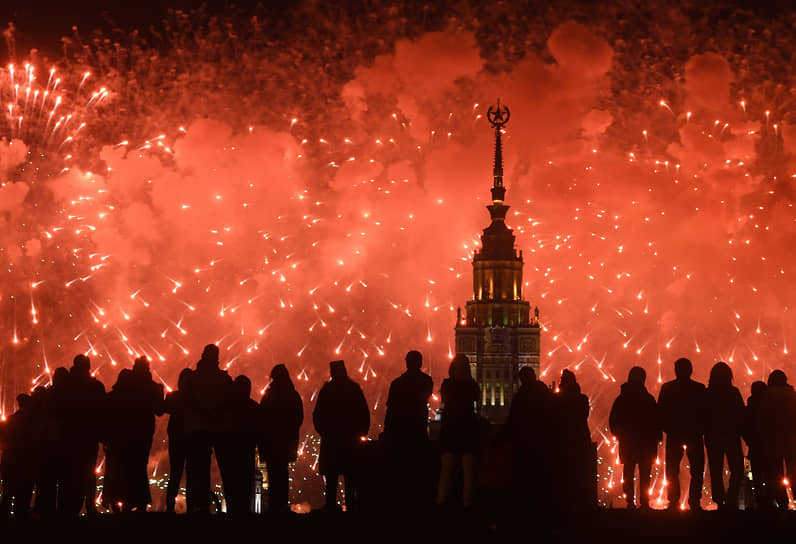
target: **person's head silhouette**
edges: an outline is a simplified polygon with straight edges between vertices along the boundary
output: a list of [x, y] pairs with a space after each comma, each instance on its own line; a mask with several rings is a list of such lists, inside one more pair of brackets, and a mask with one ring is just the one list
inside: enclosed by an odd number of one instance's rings
[[454, 380], [465, 380], [472, 379], [469, 361], [465, 355], [459, 354], [454, 357], [449, 366], [449, 377]]
[[219, 364], [219, 349], [217, 345], [213, 344], [209, 344], [204, 347], [201, 357], [201, 361], [212, 364], [216, 366]]
[[533, 368], [529, 366], [523, 366], [519, 371], [519, 378], [521, 385], [527, 385], [535, 382], [537, 379], [535, 372]]
[[136, 374], [150, 374], [150, 362], [146, 356], [142, 356], [135, 359], [132, 371]]
[[330, 376], [332, 380], [341, 379], [347, 377], [347, 371], [343, 360], [338, 360], [330, 362]]
[[422, 365], [422, 355], [418, 350], [413, 350], [408, 352], [405, 359], [406, 365], [407, 370], [417, 370], [421, 369]]
[[575, 392], [580, 393], [580, 387], [577, 381], [576, 377], [574, 373], [568, 369], [564, 369], [561, 374], [560, 382], [559, 387], [560, 392]]
[[294, 388], [290, 374], [288, 370], [284, 364], [278, 364], [273, 367], [270, 375], [272, 382], [270, 387], [285, 387]]
[[58, 386], [62, 385], [66, 383], [69, 377], [69, 371], [64, 367], [57, 367], [53, 373], [52, 384], [54, 386]]
[[678, 379], [685, 380], [690, 378], [692, 374], [693, 370], [692, 364], [690, 360], [686, 358], [680, 358], [675, 361], [675, 374]]
[[709, 386], [715, 386], [728, 387], [732, 385], [732, 380], [733, 376], [731, 368], [724, 362], [718, 362], [711, 369], [709, 380]]
[[639, 366], [634, 366], [629, 370], [627, 382], [635, 385], [644, 386], [646, 378], [646, 373], [645, 369]]
[[70, 373], [76, 376], [83, 377], [88, 377], [90, 373], [90, 359], [84, 354], [79, 354], [74, 357], [73, 361], [73, 365]]
[[771, 387], [771, 386], [778, 387], [787, 385], [787, 377], [783, 370], [773, 370], [769, 376], [768, 381], [768, 386]]
[[235, 391], [239, 398], [244, 399], [250, 398], [251, 390], [251, 381], [247, 376], [243, 375], [238, 375], [234, 381], [234, 385]]
[[767, 387], [766, 382], [758, 380], [752, 383], [750, 387], [751, 395], [756, 397], [764, 393]]

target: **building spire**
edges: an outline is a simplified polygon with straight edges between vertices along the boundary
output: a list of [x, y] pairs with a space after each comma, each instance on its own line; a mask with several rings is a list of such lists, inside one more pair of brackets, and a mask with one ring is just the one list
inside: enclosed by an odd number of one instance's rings
[[510, 109], [504, 105], [502, 107], [498, 98], [496, 106], [490, 106], [487, 112], [487, 118], [495, 130], [495, 144], [494, 157], [493, 176], [492, 199], [494, 204], [499, 205], [503, 203], [505, 196], [505, 189], [503, 183], [502, 133], [503, 126], [509, 121], [510, 115]]

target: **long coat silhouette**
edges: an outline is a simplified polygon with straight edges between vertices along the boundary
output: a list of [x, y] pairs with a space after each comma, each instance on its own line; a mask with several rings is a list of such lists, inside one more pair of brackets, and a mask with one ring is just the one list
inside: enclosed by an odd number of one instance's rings
[[562, 372], [558, 393], [555, 397], [555, 414], [556, 424], [559, 430], [555, 453], [556, 458], [555, 471], [558, 482], [558, 501], [561, 508], [567, 510], [584, 511], [596, 507], [597, 499], [596, 449], [592, 441], [588, 425], [588, 418], [590, 410], [588, 398], [581, 390], [573, 373], [566, 369]]
[[[550, 451], [550, 445], [553, 434], [550, 420], [550, 416], [553, 406], [553, 395], [545, 384], [537, 380], [535, 373], [531, 367], [523, 367], [519, 374], [521, 384], [512, 399], [510, 410], [500, 441], [508, 441], [511, 447], [511, 467], [513, 499], [520, 508], [532, 508], [536, 510], [547, 508], [553, 487], [553, 481], [548, 470], [539, 470], [539, 467], [549, 467], [552, 462]], [[528, 493], [528, 489], [535, 489], [533, 493]]]
[[[619, 443], [619, 457], [623, 464], [623, 487], [629, 508], [636, 506], [647, 507], [649, 498], [648, 493], [651, 474], [651, 468], [657, 453], [657, 446], [662, 437], [660, 421], [657, 404], [654, 398], [645, 387], [646, 372], [640, 367], [633, 367], [630, 371], [627, 382], [621, 386], [620, 394], [614, 402], [609, 417], [609, 427]], [[634, 474], [637, 465], [639, 472], [639, 489], [638, 504], [636, 504], [635, 495]]]
[[[745, 406], [739, 390], [732, 385], [732, 371], [726, 363], [718, 362], [712, 368], [705, 398], [705, 438], [713, 501], [721, 508], [737, 509], [740, 486], [743, 476], [743, 454], [741, 440], [743, 431]], [[723, 476], [725, 455], [730, 473], [729, 488], [725, 491]]]
[[692, 510], [700, 509], [705, 460], [703, 439], [705, 406], [705, 385], [691, 380], [692, 366], [688, 359], [682, 358], [675, 362], [676, 379], [662, 385], [659, 395], [658, 403], [663, 429], [666, 434], [666, 473], [668, 485], [669, 509], [679, 508], [680, 492], [680, 481], [679, 477], [680, 465], [685, 447], [690, 463], [690, 480], [688, 502]]
[[380, 437], [380, 445], [385, 455], [384, 470], [380, 471], [388, 480], [382, 487], [386, 492], [385, 499], [393, 506], [408, 508], [422, 508], [430, 505], [433, 498], [433, 480], [431, 476], [431, 458], [428, 438], [429, 400], [433, 392], [433, 379], [422, 370], [422, 353], [413, 349], [406, 354], [406, 371], [397, 378], [392, 381], [388, 393], [384, 423], [384, 430]]
[[361, 387], [348, 378], [343, 361], [335, 361], [330, 364], [331, 380], [321, 387], [313, 414], [313, 421], [315, 428], [321, 437], [319, 464], [320, 473], [326, 476], [326, 505], [330, 508], [335, 508], [337, 479], [340, 474], [344, 476], [346, 488], [345, 498], [347, 509], [355, 506], [358, 492], [356, 479], [361, 447], [360, 440], [368, 433], [371, 415]]
[[90, 359], [84, 355], [76, 355], [65, 384], [65, 428], [68, 444], [65, 454], [65, 468], [59, 489], [58, 508], [61, 513], [68, 516], [77, 516], [84, 505], [88, 514], [96, 513], [95, 497], [96, 493], [96, 463], [101, 430], [102, 414], [105, 398], [105, 389], [102, 383], [90, 375]]
[[[766, 508], [775, 507], [781, 509], [788, 509], [787, 493], [782, 481], [786, 475], [790, 482], [796, 481], [796, 428], [793, 423], [796, 419], [796, 393], [791, 385], [787, 383], [787, 377], [782, 370], [774, 370], [769, 377], [767, 388], [761, 398], [757, 421], [757, 425], [760, 433], [759, 456], [761, 460], [763, 477], [767, 491], [761, 507]], [[783, 472], [783, 463], [787, 468], [787, 473]]]
[[289, 464], [297, 459], [300, 429], [304, 418], [302, 399], [296, 390], [285, 365], [279, 363], [271, 371], [271, 382], [260, 402], [262, 423], [258, 448], [261, 460], [265, 462], [268, 473], [269, 489], [269, 511], [282, 512], [288, 510], [289, 498]]

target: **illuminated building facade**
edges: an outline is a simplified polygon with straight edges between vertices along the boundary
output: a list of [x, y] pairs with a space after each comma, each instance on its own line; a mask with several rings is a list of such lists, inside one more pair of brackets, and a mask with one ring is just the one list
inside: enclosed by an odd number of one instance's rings
[[490, 107], [487, 116], [495, 131], [495, 149], [493, 175], [492, 204], [487, 207], [491, 217], [491, 224], [483, 231], [481, 249], [475, 252], [473, 259], [473, 298], [467, 302], [464, 315], [459, 308], [455, 330], [456, 353], [467, 356], [473, 375], [481, 389], [481, 414], [493, 423], [502, 423], [507, 417], [512, 398], [519, 386], [519, 370], [525, 366], [531, 366], [539, 376], [540, 354], [540, 333], [538, 307], [532, 317], [530, 303], [523, 299], [523, 255], [515, 249], [515, 236], [504, 222], [509, 206], [504, 204], [505, 190], [503, 183], [502, 131], [509, 118], [510, 111], [498, 102], [497, 107]]

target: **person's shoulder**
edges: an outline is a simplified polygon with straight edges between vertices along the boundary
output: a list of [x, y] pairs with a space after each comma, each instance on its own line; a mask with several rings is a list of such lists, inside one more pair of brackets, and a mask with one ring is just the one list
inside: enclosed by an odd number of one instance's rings
[[672, 389], [677, 387], [677, 381], [675, 380], [670, 380], [672, 381], [664, 382], [661, 386], [660, 390], [660, 394], [661, 396], [664, 392], [668, 392]]

